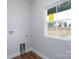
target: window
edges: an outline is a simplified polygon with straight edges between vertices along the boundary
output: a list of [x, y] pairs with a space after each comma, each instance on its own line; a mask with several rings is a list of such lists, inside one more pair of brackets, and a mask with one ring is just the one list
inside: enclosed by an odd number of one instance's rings
[[71, 1], [69, 0], [64, 2], [63, 2], [59, 4], [57, 4], [57, 5], [47, 9], [47, 22], [46, 20], [47, 27], [47, 31], [46, 31], [48, 36], [55, 37], [57, 37], [66, 38], [71, 36]]

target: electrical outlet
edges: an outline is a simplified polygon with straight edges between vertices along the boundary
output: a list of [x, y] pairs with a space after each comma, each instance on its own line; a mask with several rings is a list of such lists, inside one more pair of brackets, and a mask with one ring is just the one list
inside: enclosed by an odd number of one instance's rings
[[27, 35], [24, 36], [27, 37]]

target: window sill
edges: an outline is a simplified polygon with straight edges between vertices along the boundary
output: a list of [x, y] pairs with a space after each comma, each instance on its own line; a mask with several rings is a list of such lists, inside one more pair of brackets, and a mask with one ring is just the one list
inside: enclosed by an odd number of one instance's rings
[[56, 39], [68, 41], [71, 41], [71, 37], [63, 37], [51, 36], [48, 35], [44, 37], [47, 37], [45, 38]]

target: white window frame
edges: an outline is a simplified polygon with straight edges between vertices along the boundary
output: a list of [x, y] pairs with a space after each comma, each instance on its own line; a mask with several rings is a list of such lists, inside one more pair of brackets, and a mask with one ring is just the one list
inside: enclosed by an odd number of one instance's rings
[[[63, 37], [58, 37], [58, 36], [49, 36], [47, 31], [48, 31], [48, 24], [47, 24], [47, 11], [49, 8], [56, 6], [56, 8], [57, 8], [57, 5], [61, 4], [69, 0], [65, 0], [65, 1], [62, 0], [57, 2], [47, 7], [44, 9], [44, 37], [46, 37], [46, 38], [51, 38], [51, 39], [60, 39], [61, 40], [71, 41], [71, 38], [63, 38]], [[56, 10], [57, 10], [57, 9]]]

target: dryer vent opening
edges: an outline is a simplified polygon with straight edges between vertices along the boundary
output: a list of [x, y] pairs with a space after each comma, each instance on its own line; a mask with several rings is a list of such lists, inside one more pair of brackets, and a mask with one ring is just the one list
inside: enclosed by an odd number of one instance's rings
[[20, 46], [20, 52], [21, 54], [25, 53], [25, 43], [21, 43]]

